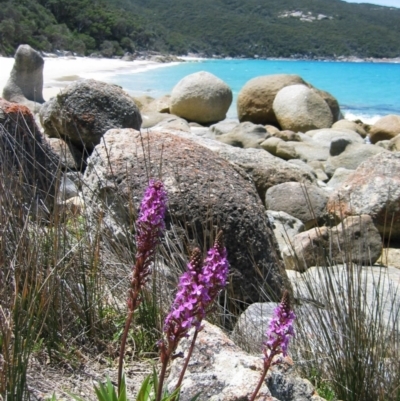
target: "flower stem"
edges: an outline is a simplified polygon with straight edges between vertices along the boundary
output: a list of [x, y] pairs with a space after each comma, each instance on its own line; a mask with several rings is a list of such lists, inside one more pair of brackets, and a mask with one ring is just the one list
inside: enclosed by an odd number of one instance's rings
[[128, 333], [132, 322], [134, 313], [141, 301], [140, 294], [146, 282], [151, 271], [150, 266], [155, 257], [156, 248], [165, 229], [165, 224], [164, 220], [167, 204], [167, 196], [162, 182], [151, 180], [144, 194], [140, 207], [139, 217], [136, 222], [136, 244], [137, 248], [136, 255], [136, 262], [133, 268], [128, 297], [128, 313], [121, 341], [118, 370], [118, 393], [120, 396], [123, 367], [123, 362]]
[[162, 397], [163, 387], [164, 382], [165, 378], [166, 371], [168, 364], [169, 360], [169, 356], [162, 361], [162, 368], [159, 377], [159, 385], [158, 385], [156, 401], [160, 401]]
[[[184, 365], [181, 371], [179, 379], [176, 385], [175, 389], [177, 389], [181, 386], [187, 367], [190, 359], [192, 355], [197, 337], [199, 331], [196, 329], [193, 336], [192, 341], [185, 360]], [[170, 401], [174, 401], [176, 399], [174, 399]]]
[[119, 359], [118, 372], [118, 395], [120, 395], [122, 378], [123, 367], [123, 363], [127, 338], [133, 317], [134, 311], [129, 309], [128, 314], [127, 319], [126, 319], [124, 331], [121, 340]]
[[274, 354], [271, 353], [271, 354], [268, 359], [264, 361], [264, 368], [263, 372], [255, 389], [249, 401], [254, 401], [265, 379], [267, 373], [270, 367]]

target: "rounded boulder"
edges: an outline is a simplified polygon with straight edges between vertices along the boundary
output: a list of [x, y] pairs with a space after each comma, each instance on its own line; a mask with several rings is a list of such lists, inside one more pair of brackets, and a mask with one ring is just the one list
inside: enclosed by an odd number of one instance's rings
[[384, 151], [369, 158], [359, 165], [355, 172], [348, 177], [330, 196], [327, 205], [327, 211], [339, 221], [348, 216], [369, 215], [380, 233], [384, 238], [397, 241], [400, 240], [400, 152], [395, 152]]
[[309, 229], [316, 225], [324, 221], [326, 214], [326, 206], [328, 199], [328, 193], [317, 186], [313, 185], [306, 185], [296, 182], [286, 182], [272, 187], [267, 190], [266, 195], [265, 202], [267, 210], [280, 211], [285, 212], [301, 221], [305, 225], [305, 229]]
[[35, 50], [28, 45], [20, 45], [15, 54], [15, 62], [9, 78], [3, 90], [3, 98], [6, 100], [22, 104], [30, 108], [30, 110], [35, 112], [40, 110], [40, 105], [45, 102], [42, 95], [43, 87], [43, 76], [44, 60], [40, 53]]
[[214, 75], [205, 71], [201, 71], [184, 77], [173, 89], [170, 100], [170, 112], [189, 121], [204, 124], [214, 123], [225, 119], [228, 110], [232, 102], [232, 92], [229, 86], [223, 81]]
[[110, 128], [127, 128], [140, 129], [142, 122], [141, 115], [138, 108], [130, 96], [118, 86], [90, 79], [78, 81], [70, 85], [56, 96], [44, 104], [40, 112], [40, 120], [46, 134], [51, 137], [67, 139], [80, 149], [92, 150], [95, 146], [99, 144], [102, 137]]
[[400, 134], [400, 115], [388, 115], [383, 117], [377, 121], [371, 128], [369, 133], [370, 137], [371, 143], [375, 144], [379, 141], [386, 140], [390, 140], [399, 134]]
[[238, 94], [237, 103], [237, 113], [240, 122], [249, 121], [255, 124], [260, 124], [264, 125], [269, 124], [274, 125], [278, 124], [272, 105], [276, 95], [281, 89], [287, 86], [297, 84], [307, 84], [299, 75], [279, 74], [275, 74], [273, 75], [261, 76], [252, 79], [245, 84]]
[[283, 130], [291, 130], [295, 132], [306, 132], [315, 129], [330, 128], [333, 123], [333, 118], [331, 110], [325, 100], [314, 90], [309, 88], [306, 85], [298, 84], [285, 87], [278, 92], [273, 103], [273, 109], [279, 124]]
[[168, 210], [166, 218], [167, 229], [171, 238], [187, 237], [193, 245], [198, 245], [202, 249], [210, 247], [211, 233], [217, 226], [223, 230], [230, 264], [232, 297], [250, 303], [260, 300], [259, 284], [268, 285], [272, 292], [279, 298], [287, 278], [275, 247], [274, 237], [266, 219], [263, 206], [253, 184], [242, 176], [231, 164], [203, 146], [171, 134], [166, 130], [157, 131], [153, 130], [143, 133], [128, 129], [114, 129], [107, 132], [88, 160], [88, 165], [84, 177], [85, 185], [83, 189], [84, 195], [93, 199], [92, 203], [108, 213], [115, 222], [116, 231], [122, 227], [129, 231], [130, 215], [139, 202], [147, 185], [148, 177], [159, 177], [161, 168], [162, 176], [168, 195]]

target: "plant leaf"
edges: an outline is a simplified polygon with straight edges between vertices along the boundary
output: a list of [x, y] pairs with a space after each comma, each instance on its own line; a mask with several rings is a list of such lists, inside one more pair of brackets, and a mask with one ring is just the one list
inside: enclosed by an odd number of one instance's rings
[[136, 401], [148, 401], [151, 391], [151, 389], [153, 382], [152, 378], [151, 380], [151, 375], [148, 375], [143, 382], [140, 389], [136, 399]]

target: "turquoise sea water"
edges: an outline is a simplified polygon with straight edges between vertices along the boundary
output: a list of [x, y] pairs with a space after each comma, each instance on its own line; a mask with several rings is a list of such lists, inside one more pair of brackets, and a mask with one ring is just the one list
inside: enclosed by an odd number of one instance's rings
[[247, 81], [257, 76], [273, 74], [297, 74], [316, 87], [327, 91], [337, 98], [341, 106], [342, 111], [347, 118], [360, 118], [366, 122], [371, 122], [381, 116], [389, 114], [400, 114], [400, 64], [388, 63], [342, 62], [265, 60], [210, 60], [192, 61], [136, 73], [119, 75], [113, 78], [113, 82], [122, 86], [133, 95], [141, 95], [146, 94], [156, 97], [171, 93], [173, 87], [185, 76], [202, 70], [210, 72], [225, 81], [232, 89], [234, 98], [227, 117], [236, 118], [236, 99], [240, 90]]

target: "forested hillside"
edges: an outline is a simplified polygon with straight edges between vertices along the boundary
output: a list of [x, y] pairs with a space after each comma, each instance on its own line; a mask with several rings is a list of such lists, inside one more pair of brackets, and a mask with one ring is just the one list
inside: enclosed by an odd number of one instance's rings
[[140, 50], [150, 50], [178, 54], [194, 52], [207, 56], [213, 55], [239, 57], [330, 57], [345, 56], [374, 57], [400, 57], [400, 9], [363, 4], [352, 4], [337, 0], [162, 0], [0, 0], [0, 53], [11, 56], [19, 44], [26, 43], [41, 51], [69, 50], [82, 54], [98, 52], [107, 57]]

